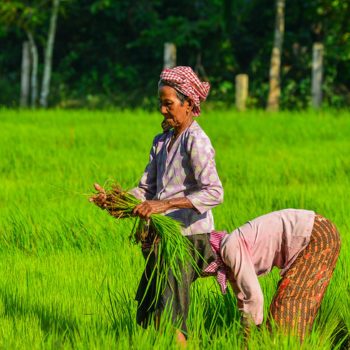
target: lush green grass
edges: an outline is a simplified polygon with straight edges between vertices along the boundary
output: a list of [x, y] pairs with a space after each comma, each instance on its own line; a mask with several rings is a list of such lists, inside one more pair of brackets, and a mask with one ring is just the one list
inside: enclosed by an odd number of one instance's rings
[[[0, 348], [120, 348], [155, 349], [174, 348], [173, 330], [169, 322], [164, 321], [161, 333], [153, 329], [143, 330], [136, 325], [134, 295], [144, 263], [138, 248], [128, 243], [131, 222], [118, 223], [87, 201], [93, 183], [116, 179], [126, 188], [136, 184], [146, 164], [153, 136], [160, 131], [160, 116], [137, 112], [119, 112], [56, 111], [24, 112], [1, 110], [0, 115], [0, 177], [2, 189], [0, 195]], [[199, 120], [210, 137], [216, 150], [217, 167], [225, 189], [225, 203], [214, 210], [217, 228], [230, 231], [247, 220], [270, 211], [288, 207], [312, 209], [334, 221], [342, 234], [342, 251], [334, 276], [328, 289], [312, 333], [302, 348], [327, 349], [340, 346], [350, 328], [349, 243], [350, 219], [350, 113], [282, 113], [273, 115], [257, 112], [243, 114], [210, 111]], [[190, 323], [189, 348], [233, 349], [240, 348], [242, 340], [238, 324], [239, 317], [232, 294], [222, 297], [213, 277], [194, 283]], [[252, 349], [300, 349], [296, 339], [270, 334], [264, 330], [253, 332], [249, 344]], [[266, 299], [266, 310], [273, 295], [279, 272], [275, 272], [261, 280]]]

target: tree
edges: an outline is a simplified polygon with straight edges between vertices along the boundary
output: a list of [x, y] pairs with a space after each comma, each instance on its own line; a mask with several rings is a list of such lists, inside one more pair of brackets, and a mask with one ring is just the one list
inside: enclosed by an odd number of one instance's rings
[[27, 35], [29, 39], [32, 60], [31, 79], [31, 107], [35, 109], [37, 101], [38, 93], [38, 49], [31, 31], [27, 31]]
[[[173, 41], [177, 48], [177, 65], [191, 65], [204, 78], [208, 79], [212, 86], [209, 99], [234, 104], [234, 76], [240, 73], [249, 74], [249, 107], [266, 107], [270, 81], [266, 78], [271, 63], [272, 37], [276, 15], [275, 6], [271, 6], [271, 0], [195, 0], [191, 2], [184, 0], [134, 0], [131, 7], [130, 0], [72, 0], [64, 2], [60, 0], [58, 24], [51, 55], [52, 71], [49, 92], [49, 105], [98, 107], [111, 106], [127, 107], [140, 106], [155, 109], [157, 83], [163, 60], [163, 43]], [[278, 99], [278, 106], [285, 108], [304, 108], [310, 105], [311, 69], [312, 46], [316, 41], [324, 44], [324, 77], [322, 87], [324, 105], [342, 107], [350, 104], [350, 1], [308, 0], [296, 0], [288, 3], [285, 14], [285, 25], [288, 29], [283, 36], [283, 46], [280, 50], [280, 64], [277, 87], [284, 92]], [[21, 26], [12, 23], [6, 26], [0, 20], [0, 104], [10, 106], [18, 104], [17, 93], [20, 83], [20, 65], [22, 42], [30, 40], [31, 61], [34, 62], [36, 46], [38, 69], [31, 68], [31, 97], [36, 101], [35, 91], [43, 78], [40, 74], [44, 71], [44, 51], [48, 52], [48, 30], [53, 7], [53, 0], [1, 0], [0, 9], [8, 6], [16, 7], [16, 11], [7, 11]], [[40, 82], [35, 84], [35, 71], [39, 72]]]
[[22, 54], [22, 59], [21, 80], [21, 84], [20, 103], [20, 107], [27, 107], [28, 105], [29, 84], [30, 78], [29, 80], [30, 72], [30, 57], [29, 42], [27, 41], [23, 43]]
[[[39, 63], [38, 51], [35, 37], [42, 37], [41, 30], [46, 22], [48, 11], [46, 11], [47, 7], [51, 2], [50, 0], [37, 0], [33, 1], [17, 0], [5, 0], [0, 3], [0, 20], [8, 26], [14, 26], [24, 31], [30, 44], [31, 60], [31, 104], [34, 109], [36, 105], [38, 93], [38, 61]], [[44, 70], [40, 103], [42, 107], [47, 107], [47, 101], [49, 89], [52, 66], [52, 56], [58, 11], [60, 0], [52, 0], [52, 5], [50, 23], [47, 39], [45, 45]]]
[[38, 87], [37, 83], [38, 61], [38, 52], [36, 42], [33, 33], [38, 26], [42, 23], [42, 16], [40, 15], [39, 8], [32, 3], [30, 5], [23, 1], [12, 1], [6, 0], [0, 3], [0, 21], [8, 26], [15, 26], [23, 30], [30, 44], [31, 60], [31, 66], [31, 105], [34, 109], [36, 105]]
[[273, 47], [271, 56], [270, 71], [269, 75], [270, 79], [269, 88], [269, 92], [267, 105], [267, 109], [271, 111], [279, 111], [279, 101], [281, 93], [280, 80], [281, 60], [285, 21], [284, 22], [285, 6], [285, 0], [276, 0], [276, 16]]
[[53, 52], [54, 42], [56, 31], [57, 19], [60, 1], [61, 0], [52, 0], [52, 8], [49, 28], [47, 40], [45, 49], [44, 64], [44, 71], [42, 83], [40, 101], [40, 105], [45, 108], [47, 107], [48, 103], [47, 99], [49, 94], [51, 76], [52, 66], [52, 56]]

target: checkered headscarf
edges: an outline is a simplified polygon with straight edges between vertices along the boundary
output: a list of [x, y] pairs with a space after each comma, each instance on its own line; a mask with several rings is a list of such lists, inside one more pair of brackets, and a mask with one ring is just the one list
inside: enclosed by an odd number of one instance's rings
[[208, 275], [209, 276], [216, 276], [218, 284], [219, 283], [222, 294], [226, 294], [227, 285], [227, 281], [229, 273], [229, 269], [223, 261], [220, 253], [220, 249], [222, 241], [228, 234], [224, 231], [212, 231], [210, 234], [210, 239], [209, 239], [212, 250], [216, 256], [216, 259], [207, 266], [203, 273], [204, 276]]
[[161, 72], [159, 84], [164, 83], [170, 83], [172, 87], [178, 91], [192, 100], [194, 104], [193, 113], [194, 116], [200, 116], [200, 102], [205, 101], [209, 92], [210, 88], [210, 84], [207, 82], [201, 82], [197, 76], [191, 68], [186, 66], [178, 66], [170, 69], [165, 69]]

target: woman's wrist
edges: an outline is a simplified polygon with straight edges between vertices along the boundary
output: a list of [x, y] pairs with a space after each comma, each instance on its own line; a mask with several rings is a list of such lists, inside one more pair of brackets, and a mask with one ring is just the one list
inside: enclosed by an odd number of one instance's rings
[[168, 200], [166, 200], [164, 201], [166, 205], [167, 210], [173, 209], [174, 207], [174, 201], [173, 203], [171, 199]]

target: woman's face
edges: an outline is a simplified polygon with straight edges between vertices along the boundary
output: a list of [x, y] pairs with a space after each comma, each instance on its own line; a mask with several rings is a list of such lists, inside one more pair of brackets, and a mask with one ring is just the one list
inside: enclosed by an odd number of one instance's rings
[[185, 125], [192, 117], [191, 109], [192, 110], [190, 103], [186, 100], [182, 105], [177, 95], [175, 89], [169, 86], [162, 86], [159, 90], [159, 107], [161, 113], [167, 121], [170, 126], [176, 129], [181, 129], [181, 126]]

